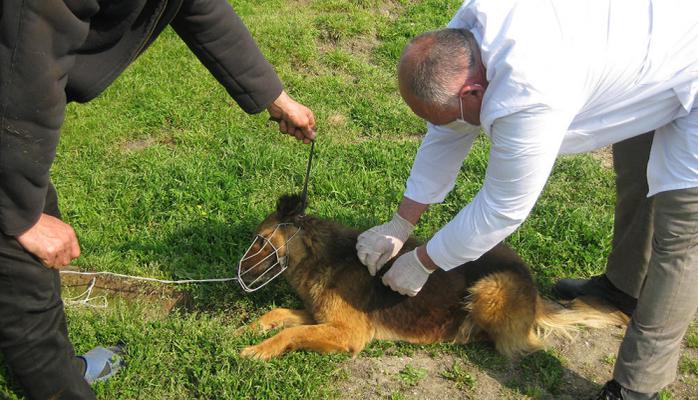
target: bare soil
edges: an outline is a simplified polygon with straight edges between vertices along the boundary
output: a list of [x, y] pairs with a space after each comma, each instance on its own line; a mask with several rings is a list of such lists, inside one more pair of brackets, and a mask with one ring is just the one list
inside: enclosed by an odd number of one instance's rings
[[[152, 304], [159, 304], [161, 315], [165, 315], [177, 308], [188, 308], [190, 304], [190, 297], [188, 293], [176, 290], [173, 286], [161, 285], [154, 284], [108, 276], [98, 276], [91, 297], [107, 296], [107, 299], [114, 298], [118, 298], [136, 301], [143, 299]], [[68, 292], [67, 296], [76, 296], [85, 291], [92, 280], [92, 276], [67, 274], [61, 274], [61, 279], [62, 287]]]
[[[466, 399], [492, 400], [507, 399], [593, 399], [605, 382], [611, 377], [616, 353], [624, 333], [624, 328], [613, 327], [608, 329], [580, 331], [574, 342], [555, 340], [547, 354], [555, 354], [547, 357], [554, 362], [525, 363], [520, 360], [507, 363], [503, 366], [492, 366], [473, 359], [462, 359], [450, 354], [432, 354], [426, 351], [419, 351], [409, 356], [358, 357], [345, 362], [344, 367], [349, 378], [340, 386], [341, 399], [421, 399], [425, 400]], [[698, 399], [698, 376], [688, 373], [678, 375], [676, 380], [668, 389], [673, 400]], [[472, 385], [464, 385], [442, 376], [453, 368], [454, 362], [471, 377]], [[406, 383], [402, 376], [406, 367], [426, 371], [426, 375], [415, 384]], [[684, 348], [683, 357], [698, 358], [698, 349]], [[549, 378], [561, 369], [562, 375], [558, 380]], [[554, 385], [546, 388], [545, 381], [555, 381]]]
[[613, 161], [612, 146], [606, 146], [591, 153], [593, 157], [600, 161], [602, 166], [609, 169], [613, 169]]

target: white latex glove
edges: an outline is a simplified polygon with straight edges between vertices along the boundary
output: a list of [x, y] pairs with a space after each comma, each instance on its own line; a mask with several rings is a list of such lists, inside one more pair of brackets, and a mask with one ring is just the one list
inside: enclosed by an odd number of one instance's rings
[[424, 285], [433, 271], [427, 268], [418, 260], [416, 249], [404, 254], [395, 261], [390, 269], [386, 272], [382, 278], [383, 284], [403, 295], [407, 295], [411, 297], [417, 295]]
[[369, 229], [359, 235], [356, 246], [358, 258], [367, 268], [372, 277], [381, 269], [384, 264], [398, 253], [414, 229], [414, 226], [395, 212], [392, 220], [384, 224]]

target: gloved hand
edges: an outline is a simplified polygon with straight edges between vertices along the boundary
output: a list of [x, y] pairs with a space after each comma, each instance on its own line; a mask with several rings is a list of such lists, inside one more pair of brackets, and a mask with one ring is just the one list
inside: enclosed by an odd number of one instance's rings
[[356, 248], [358, 258], [368, 269], [371, 276], [374, 276], [388, 260], [395, 256], [400, 250], [414, 229], [414, 225], [395, 213], [391, 221], [386, 223], [369, 229], [358, 236]]
[[418, 260], [416, 249], [400, 256], [382, 278], [382, 283], [401, 294], [413, 297], [420, 291], [433, 271], [427, 268]]

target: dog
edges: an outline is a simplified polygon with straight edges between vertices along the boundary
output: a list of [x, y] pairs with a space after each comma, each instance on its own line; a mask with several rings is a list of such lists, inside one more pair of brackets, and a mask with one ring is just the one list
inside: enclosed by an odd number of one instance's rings
[[[346, 352], [356, 356], [372, 340], [404, 341], [416, 344], [443, 342], [467, 343], [472, 340], [490, 340], [498, 352], [509, 358], [529, 353], [544, 348], [549, 334], [571, 337], [569, 332], [579, 325], [598, 328], [605, 326], [626, 324], [629, 319], [622, 312], [604, 304], [595, 304], [578, 298], [566, 306], [544, 299], [539, 295], [528, 267], [508, 245], [499, 244], [478, 259], [448, 271], [438, 270], [432, 273], [422, 290], [414, 298], [400, 295], [381, 283], [381, 273], [372, 277], [357, 257], [355, 247], [359, 232], [332, 221], [305, 214], [305, 203], [299, 195], [284, 195], [278, 200], [276, 210], [257, 227], [258, 237], [269, 241], [273, 246], [265, 246], [264, 240], [256, 240], [242, 259], [241, 267], [250, 269], [253, 265], [267, 265], [285, 257], [287, 269], [282, 273], [306, 307], [300, 310], [275, 308], [245, 328], [264, 332], [277, 328], [283, 328], [280, 332], [258, 344], [246, 347], [240, 352], [243, 357], [267, 360], [295, 350], [313, 350], [321, 353]], [[411, 237], [403, 247], [400, 254], [411, 250], [421, 244]], [[392, 260], [382, 268], [383, 273], [390, 268]]]

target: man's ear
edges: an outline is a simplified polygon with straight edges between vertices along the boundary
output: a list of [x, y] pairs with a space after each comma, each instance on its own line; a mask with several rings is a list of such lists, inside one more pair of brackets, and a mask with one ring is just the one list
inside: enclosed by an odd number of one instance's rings
[[461, 88], [459, 92], [459, 97], [464, 98], [471, 96], [482, 97], [484, 94], [484, 88], [481, 84], [475, 83], [465, 83]]

